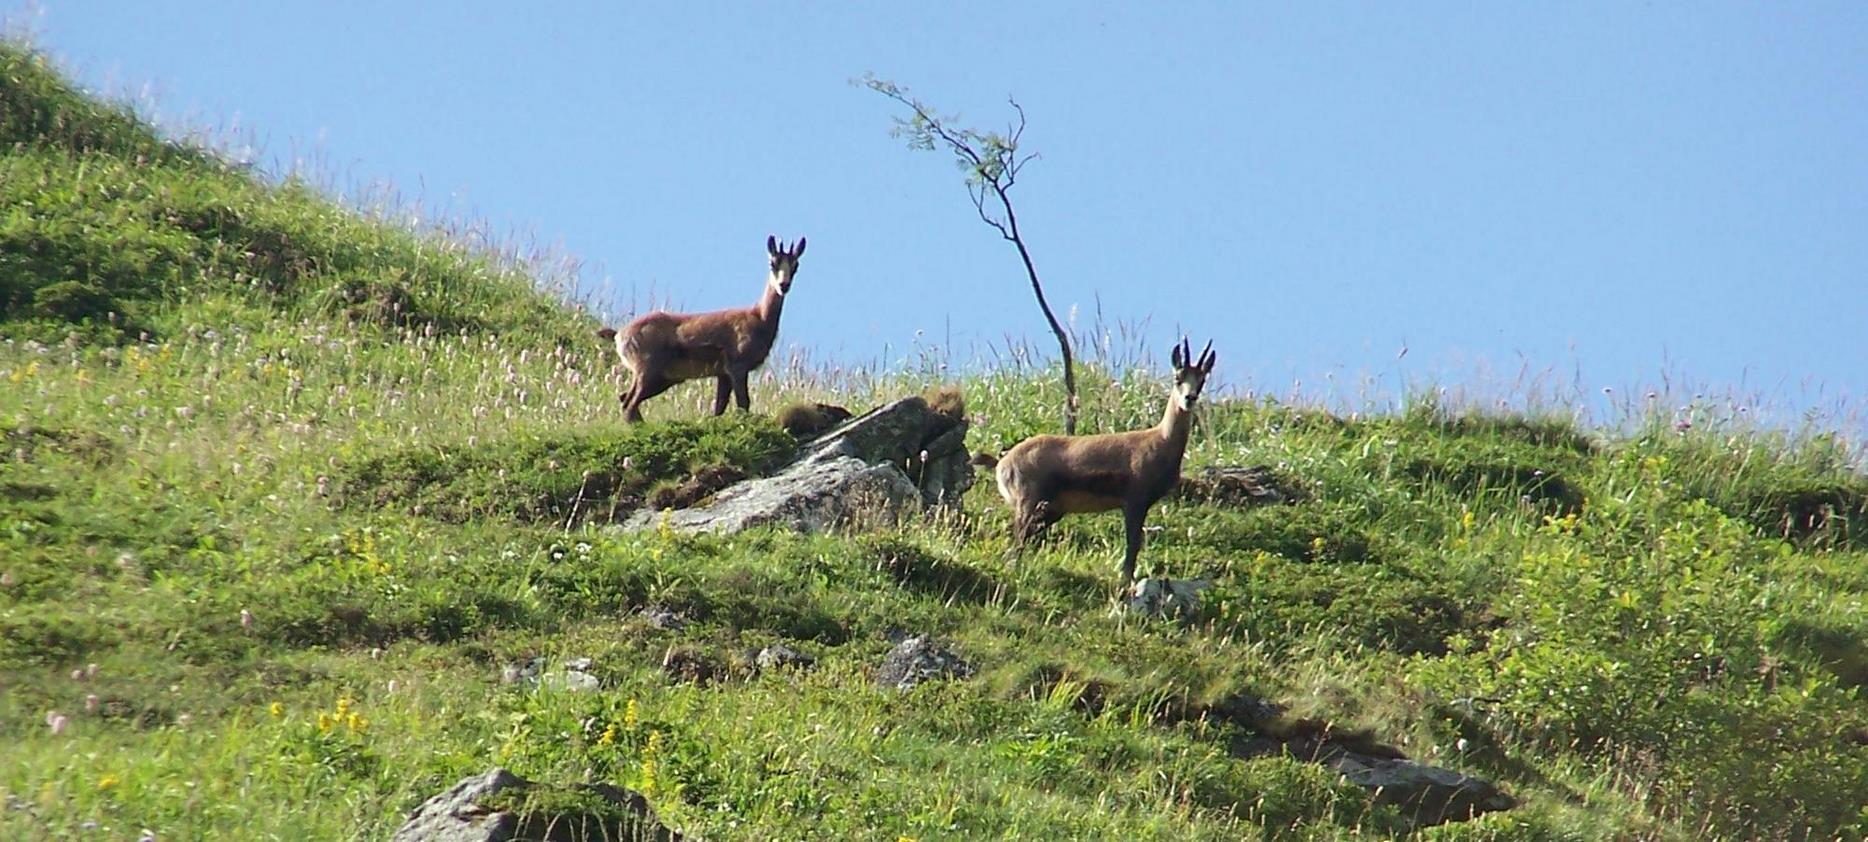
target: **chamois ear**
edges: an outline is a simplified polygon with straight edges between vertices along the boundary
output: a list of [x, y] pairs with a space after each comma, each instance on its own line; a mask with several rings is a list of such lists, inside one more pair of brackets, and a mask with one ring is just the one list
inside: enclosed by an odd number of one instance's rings
[[792, 255], [794, 259], [801, 257], [805, 250], [807, 240], [802, 236], [797, 243]]
[[1208, 340], [1199, 357], [1198, 365], [1205, 371], [1210, 371], [1212, 366], [1212, 361], [1215, 357], [1212, 348], [1212, 341]]
[[1216, 352], [1208, 351], [1202, 364], [1201, 367], [1204, 374], [1210, 374], [1215, 366], [1217, 358]]
[[769, 255], [773, 256], [777, 256], [779, 253], [777, 242], [774, 235], [768, 235], [767, 246]]

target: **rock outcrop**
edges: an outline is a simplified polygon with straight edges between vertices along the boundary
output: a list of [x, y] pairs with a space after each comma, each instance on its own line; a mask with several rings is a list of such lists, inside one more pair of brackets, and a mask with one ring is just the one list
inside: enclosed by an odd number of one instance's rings
[[807, 443], [799, 459], [772, 476], [740, 482], [721, 490], [706, 504], [685, 509], [640, 511], [623, 524], [625, 531], [659, 528], [663, 522], [676, 531], [730, 533], [768, 524], [804, 532], [818, 532], [870, 518], [887, 523], [925, 507], [956, 504], [973, 479], [964, 444], [966, 421], [952, 414], [936, 411], [921, 397], [909, 397], [844, 422]]

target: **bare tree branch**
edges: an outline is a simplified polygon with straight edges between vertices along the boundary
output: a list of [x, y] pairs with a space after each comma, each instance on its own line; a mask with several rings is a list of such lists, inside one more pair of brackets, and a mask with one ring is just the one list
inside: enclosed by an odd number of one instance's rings
[[[1026, 112], [1013, 97], [1007, 99], [1017, 116], [1016, 125], [1009, 125], [1003, 135], [950, 125], [955, 118], [942, 118], [898, 84], [868, 74], [861, 84], [909, 109], [911, 118], [896, 117], [892, 134], [905, 139], [911, 148], [931, 151], [946, 148], [966, 174], [967, 193], [979, 218], [1016, 247], [1038, 304], [1059, 345], [1063, 363], [1066, 394], [1064, 433], [1074, 434], [1079, 405], [1074, 374], [1074, 357], [1068, 335], [1050, 308], [1028, 248], [1021, 233], [1009, 193], [1024, 165], [1039, 156], [1034, 152], [1020, 157], [1018, 147], [1028, 123]], [[997, 209], [989, 207], [988, 194], [996, 201]]]

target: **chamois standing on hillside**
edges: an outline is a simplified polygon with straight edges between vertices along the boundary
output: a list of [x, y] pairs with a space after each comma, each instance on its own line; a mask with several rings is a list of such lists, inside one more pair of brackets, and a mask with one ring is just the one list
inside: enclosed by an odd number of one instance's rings
[[1126, 549], [1122, 567], [1124, 588], [1133, 582], [1136, 563], [1143, 541], [1143, 528], [1148, 510], [1177, 484], [1192, 421], [1193, 408], [1217, 359], [1209, 342], [1196, 362], [1185, 339], [1171, 351], [1176, 381], [1160, 424], [1145, 430], [1086, 436], [1039, 435], [1017, 444], [996, 461], [997, 487], [1014, 512], [1013, 538], [1021, 544], [1031, 541], [1064, 515], [1122, 509], [1126, 525]]
[[618, 331], [605, 327], [598, 334], [604, 341], [614, 340], [619, 358], [632, 375], [631, 388], [619, 396], [628, 422], [641, 421], [640, 404], [682, 382], [709, 377], [716, 378], [716, 392], [713, 415], [724, 414], [731, 394], [741, 410], [749, 410], [748, 377], [764, 363], [775, 341], [782, 309], [807, 243], [801, 236], [794, 247], [781, 245], [773, 236], [768, 237], [769, 274], [765, 288], [756, 306], [692, 314], [655, 311], [637, 318]]

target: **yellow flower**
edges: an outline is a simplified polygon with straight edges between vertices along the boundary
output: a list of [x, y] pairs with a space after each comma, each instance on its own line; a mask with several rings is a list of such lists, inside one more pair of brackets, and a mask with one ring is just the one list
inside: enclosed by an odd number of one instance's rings
[[328, 733], [334, 728], [338, 720], [338, 718], [327, 712], [320, 712], [318, 717], [317, 728], [322, 733]]
[[369, 723], [367, 719], [355, 712], [350, 712], [346, 719], [346, 725], [353, 733], [361, 733], [368, 729]]
[[274, 718], [282, 718], [284, 714], [284, 707], [281, 701], [274, 701], [268, 707], [269, 714]]
[[350, 712], [354, 702], [348, 697], [340, 697], [336, 703], [335, 712], [339, 718]]
[[639, 710], [637, 700], [631, 699], [627, 702], [623, 718], [623, 727], [628, 730], [634, 730], [639, 722]]
[[113, 774], [105, 774], [99, 778], [96, 786], [99, 792], [107, 791], [116, 787], [120, 784], [120, 776]]
[[641, 759], [640, 775], [641, 791], [652, 798], [658, 792], [658, 770], [657, 765], [658, 757], [661, 752], [662, 738], [661, 732], [655, 731], [650, 734]]
[[610, 723], [604, 730], [597, 741], [597, 746], [608, 746], [614, 743], [617, 732], [617, 727], [614, 723]]

